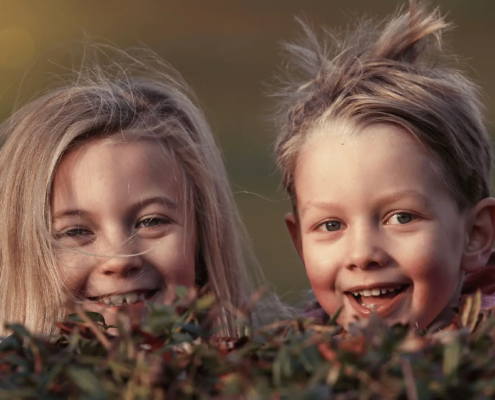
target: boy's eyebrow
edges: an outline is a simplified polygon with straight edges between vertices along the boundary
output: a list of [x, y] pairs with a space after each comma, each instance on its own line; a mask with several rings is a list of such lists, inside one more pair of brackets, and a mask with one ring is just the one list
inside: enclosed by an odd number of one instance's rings
[[426, 196], [423, 194], [415, 190], [403, 190], [405, 191], [392, 192], [394, 193], [387, 194], [383, 196], [379, 199], [379, 203], [384, 204], [388, 203], [392, 203], [403, 199], [409, 197], [413, 197], [427, 204], [428, 204], [428, 200]]
[[[404, 191], [400, 191], [387, 194], [379, 198], [377, 202], [379, 204], [384, 204], [393, 203], [408, 197], [413, 197], [427, 205], [429, 203], [427, 197], [421, 193], [415, 190], [406, 190]], [[341, 207], [339, 205], [333, 202], [328, 201], [308, 201], [304, 207], [302, 208], [300, 213], [301, 217], [312, 207], [317, 208], [324, 210], [334, 210]]]
[[[130, 206], [129, 209], [133, 212], [152, 204], [163, 204], [169, 209], [176, 210], [178, 207], [176, 203], [172, 200], [167, 197], [163, 196], [156, 196], [142, 199], [138, 202]], [[53, 219], [57, 219], [65, 217], [77, 216], [82, 217], [88, 216], [89, 213], [87, 211], [79, 209], [68, 209], [57, 212], [53, 215]]]
[[307, 211], [311, 208], [316, 208], [324, 210], [328, 210], [332, 209], [334, 210], [339, 207], [336, 203], [324, 201], [308, 201], [305, 206], [301, 209], [300, 214], [301, 217], [304, 216]]

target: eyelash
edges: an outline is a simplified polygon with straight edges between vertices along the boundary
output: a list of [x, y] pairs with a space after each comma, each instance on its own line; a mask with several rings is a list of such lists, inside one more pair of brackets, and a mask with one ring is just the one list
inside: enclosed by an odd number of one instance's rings
[[[161, 225], [169, 225], [173, 222], [170, 218], [164, 217], [150, 216], [143, 219], [137, 222], [136, 227], [138, 229], [144, 229], [142, 228], [150, 229], [154, 229]], [[56, 232], [55, 237], [56, 239], [67, 238], [76, 238], [81, 237], [92, 234], [91, 230], [81, 227], [76, 227], [64, 231]], [[153, 225], [150, 224], [154, 222], [159, 222]], [[144, 227], [139, 225], [144, 224]]]
[[[404, 212], [396, 212], [386, 219], [386, 224], [389, 225], [406, 225], [410, 223], [419, 218], [420, 217], [416, 214], [409, 212]], [[316, 226], [316, 230], [321, 230], [325, 232], [335, 232], [340, 230], [343, 224], [339, 221], [335, 220], [328, 220], [323, 222]], [[401, 224], [400, 222], [396, 224], [392, 224], [389, 222], [394, 216], [398, 216], [399, 215], [407, 215], [411, 217], [411, 220], [407, 222]], [[339, 224], [339, 229], [333, 230], [331, 230], [325, 229], [327, 224], [329, 224], [330, 223], [334, 223]]]
[[[420, 217], [416, 214], [411, 212], [399, 211], [400, 212], [396, 212], [389, 217], [386, 221], [387, 221], [386, 224], [389, 225], [406, 225], [410, 223], [419, 218]], [[391, 224], [389, 221], [394, 217], [400, 215], [407, 215], [411, 217], [410, 221], [403, 223]]]
[[[153, 229], [160, 225], [169, 225], [173, 222], [170, 218], [164, 217], [150, 216], [152, 217], [146, 217], [139, 221], [136, 225], [137, 228], [143, 228]], [[152, 226], [149, 225], [151, 221], [157, 221], [160, 223]], [[139, 225], [144, 223], [148, 220], [148, 223], [141, 227], [139, 227]]]
[[[55, 237], [56, 239], [60, 239], [66, 237], [71, 238], [75, 238], [84, 236], [92, 233], [88, 230], [83, 228], [72, 228], [64, 231], [56, 232]], [[82, 234], [80, 233], [83, 232]]]

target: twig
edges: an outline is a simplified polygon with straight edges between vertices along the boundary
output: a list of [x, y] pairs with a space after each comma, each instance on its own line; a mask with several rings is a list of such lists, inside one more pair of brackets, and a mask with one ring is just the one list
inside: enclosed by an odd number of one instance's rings
[[102, 332], [94, 322], [87, 315], [79, 304], [74, 304], [75, 311], [82, 320], [88, 325], [89, 329], [93, 332], [100, 342], [105, 348], [108, 352], [111, 348], [111, 344], [109, 340]]
[[406, 391], [408, 400], [419, 400], [413, 374], [412, 368], [409, 360], [401, 357], [401, 367], [403, 372]]

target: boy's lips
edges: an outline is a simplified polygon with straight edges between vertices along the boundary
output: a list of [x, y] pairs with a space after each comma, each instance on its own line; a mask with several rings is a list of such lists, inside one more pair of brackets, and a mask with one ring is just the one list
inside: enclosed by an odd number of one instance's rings
[[[370, 313], [374, 312], [381, 317], [385, 317], [389, 315], [399, 306], [408, 295], [412, 287], [412, 284], [390, 283], [367, 285], [355, 286], [344, 292], [348, 299], [349, 303], [357, 313], [363, 317], [367, 317]], [[374, 293], [374, 295], [369, 294]]]

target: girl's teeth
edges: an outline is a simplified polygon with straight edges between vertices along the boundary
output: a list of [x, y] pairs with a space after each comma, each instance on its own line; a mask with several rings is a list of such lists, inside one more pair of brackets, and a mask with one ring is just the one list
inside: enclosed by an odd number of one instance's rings
[[372, 295], [371, 290], [366, 289], [364, 290], [361, 292], [360, 292], [362, 296], [368, 297]]
[[127, 293], [106, 297], [100, 300], [107, 305], [119, 306], [125, 303], [130, 305], [134, 304], [139, 301], [144, 301], [146, 294], [142, 292], [138, 294], [134, 292]]
[[125, 299], [128, 304], [132, 304], [136, 303], [138, 299], [138, 295], [134, 292], [130, 292], [132, 293], [125, 294]]
[[371, 294], [374, 296], [379, 296], [381, 294], [381, 290], [378, 288], [374, 288], [371, 290]]
[[110, 297], [111, 304], [116, 305], [122, 304], [124, 299], [124, 296], [122, 295], [115, 295]]

